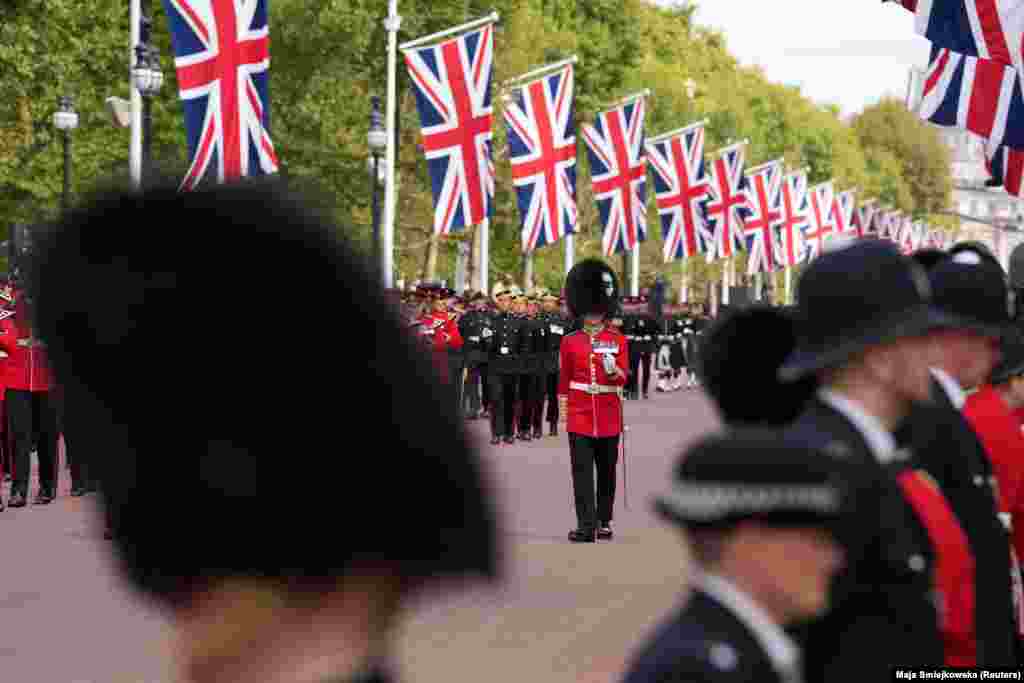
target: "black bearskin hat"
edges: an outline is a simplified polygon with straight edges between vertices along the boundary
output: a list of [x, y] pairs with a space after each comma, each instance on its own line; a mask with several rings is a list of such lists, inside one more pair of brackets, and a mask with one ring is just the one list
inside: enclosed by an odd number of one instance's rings
[[[137, 588], [170, 604], [213, 582], [250, 575], [315, 589], [365, 566], [388, 568], [414, 585], [435, 577], [498, 574], [497, 516], [490, 485], [453, 402], [436, 400], [444, 390], [437, 372], [383, 295], [364, 259], [332, 224], [282, 188], [280, 180], [237, 182], [183, 193], [172, 186], [95, 198], [38, 236], [39, 267], [32, 271], [38, 324], [65, 399], [65, 430], [75, 458], [90, 457], [123, 570]], [[293, 500], [282, 504], [281, 464], [290, 457], [306, 460], [308, 493], [285, 486]], [[182, 256], [180, 225], [189, 225], [202, 235], [202, 247]], [[323, 398], [324, 381], [349, 394], [358, 387], [359, 399], [340, 404]], [[381, 490], [415, 513], [416, 521], [381, 509]], [[269, 272], [287, 284], [252, 296], [252, 283]], [[335, 325], [335, 305], [346, 311], [346, 326]]]
[[614, 272], [605, 262], [597, 259], [586, 259], [575, 265], [567, 275], [565, 289], [568, 308], [572, 316], [577, 317], [600, 314], [607, 315], [615, 313], [619, 306], [619, 284]]
[[950, 256], [946, 251], [933, 248], [925, 248], [915, 251], [911, 257], [927, 271], [929, 271]]
[[791, 310], [754, 305], [725, 313], [707, 332], [699, 350], [699, 373], [705, 390], [715, 403], [724, 422], [731, 426], [782, 426], [794, 420], [817, 389], [817, 383], [813, 376], [788, 384], [777, 380], [778, 369], [795, 348], [797, 340], [796, 316]]

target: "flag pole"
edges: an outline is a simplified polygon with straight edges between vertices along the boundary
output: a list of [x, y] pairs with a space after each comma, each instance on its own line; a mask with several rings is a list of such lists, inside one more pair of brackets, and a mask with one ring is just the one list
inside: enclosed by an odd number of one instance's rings
[[[540, 67], [526, 73], [503, 82], [502, 87], [507, 88], [511, 86], [522, 82], [535, 76], [539, 76], [550, 71], [554, 71], [562, 67], [575, 64], [579, 61], [577, 55], [573, 55], [569, 58]], [[515, 87], [524, 87], [518, 85]]]
[[568, 275], [574, 264], [574, 233], [568, 231], [564, 238], [564, 261], [565, 275]]
[[393, 285], [394, 231], [396, 198], [396, 178], [397, 140], [395, 139], [397, 102], [397, 34], [400, 28], [402, 19], [398, 14], [397, 4], [398, 0], [389, 0], [389, 11], [384, 23], [388, 35], [387, 76], [387, 97], [385, 126], [387, 135], [385, 170], [385, 194], [383, 224], [382, 228], [381, 271], [383, 286], [390, 289]]
[[404, 43], [399, 46], [399, 50], [405, 50], [425, 44], [447, 36], [466, 31], [499, 21], [500, 17], [499, 12], [495, 11], [488, 16], [454, 27], [441, 31]]
[[141, 185], [142, 159], [142, 99], [141, 94], [134, 82], [132, 71], [136, 61], [136, 48], [140, 40], [141, 26], [141, 0], [130, 0], [130, 29], [129, 62], [128, 73], [131, 110], [131, 121], [129, 159], [130, 174], [133, 187], [137, 190]]
[[631, 281], [630, 286], [631, 296], [639, 296], [639, 288], [640, 248], [642, 244], [638, 238], [631, 253], [630, 277]]
[[489, 264], [489, 218], [485, 216], [484, 220], [480, 224], [478, 228], [479, 234], [479, 249], [477, 269], [479, 280], [479, 290], [489, 295], [489, 274], [488, 270]]
[[657, 135], [657, 136], [646, 138], [645, 142], [650, 143], [654, 143], [669, 137], [675, 136], [693, 129], [707, 124], [709, 119], [704, 119], [690, 125]]

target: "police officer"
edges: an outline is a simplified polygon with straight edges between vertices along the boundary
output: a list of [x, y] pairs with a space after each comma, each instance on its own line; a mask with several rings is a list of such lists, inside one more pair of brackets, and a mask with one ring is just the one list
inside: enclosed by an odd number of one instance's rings
[[[935, 598], [935, 553], [926, 522], [903, 487], [901, 467], [908, 456], [897, 449], [893, 432], [916, 402], [930, 399], [929, 332], [945, 320], [931, 305], [928, 280], [923, 270], [890, 243], [871, 239], [821, 254], [804, 272], [797, 289], [801, 319], [798, 345], [779, 369], [779, 378], [787, 383], [815, 376], [821, 387], [786, 433], [830, 455], [835, 460], [856, 464], [857, 520], [841, 534], [849, 565], [832, 588], [832, 607], [827, 615], [800, 628], [807, 649], [806, 680], [882, 680], [891, 676], [892, 666], [941, 666], [945, 660]], [[850, 273], [867, 273], [873, 277], [851, 279]]]
[[626, 400], [634, 400], [638, 399], [637, 371], [639, 366], [639, 340], [637, 328], [638, 319], [637, 312], [638, 297], [623, 297], [621, 304], [621, 332], [625, 337], [629, 346], [629, 378], [625, 387], [624, 396]]
[[[183, 678], [196, 683], [237, 683], [260, 680], [342, 683], [390, 680], [393, 662], [388, 661], [405, 607], [419, 590], [457, 579], [498, 575], [496, 513], [477, 455], [452, 404], [435, 400], [440, 386], [427, 360], [390, 313], [361, 256], [337, 240], [345, 231], [325, 225], [265, 181], [178, 193], [176, 187], [108, 198], [66, 216], [63, 223], [39, 241], [39, 325], [67, 400], [67, 420], [75, 422], [76, 452], [91, 455], [112, 523], [117, 557], [129, 584], [171, 614], [170, 629]], [[317, 372], [267, 376], [260, 392], [251, 391], [252, 370], [267, 351], [251, 343], [251, 323], [268, 309], [289, 310], [308, 332], [302, 339], [303, 356]], [[306, 495], [301, 505], [281, 505], [280, 454], [301, 453], [313, 483], [341, 482], [343, 495]], [[359, 458], [340, 458], [324, 445], [335, 437], [339, 418], [373, 432], [375, 452]], [[322, 400], [324, 377], [343, 377], [355, 387], [380, 387], [382, 400], [347, 401], [340, 415], [336, 403]], [[189, 318], [211, 343], [232, 353], [181, 353], [180, 302], [190, 301]], [[204, 232], [203, 248], [185, 260], [161, 247], [175, 238], [171, 227], [188, 223]], [[252, 298], [249, 284], [271, 268], [291, 285]], [[324, 544], [321, 520], [337, 516], [354, 521], [341, 537]], [[379, 507], [381, 487], [416, 515], [372, 514]], [[198, 391], [181, 377], [218, 377], [223, 383], [217, 391]], [[330, 321], [336, 305], [364, 334]], [[294, 297], [294, 287], [319, 296]], [[151, 222], [144, 235], [129, 228]], [[289, 399], [267, 402], [267, 393]]]
[[[458, 324], [460, 333], [464, 340], [464, 356], [466, 364], [466, 378], [464, 384], [464, 397], [463, 406], [469, 419], [476, 419], [480, 417], [481, 409], [481, 378], [486, 375], [484, 368], [488, 355], [486, 346], [489, 340], [489, 323], [487, 314], [482, 308], [487, 298], [479, 292], [471, 296], [468, 310], [460, 318]], [[484, 335], [486, 329], [488, 334]]]
[[543, 309], [542, 320], [548, 331], [543, 363], [544, 371], [542, 387], [543, 396], [546, 400], [546, 414], [539, 411], [535, 417], [535, 435], [541, 431], [541, 421], [542, 417], [548, 422], [550, 436], [557, 436], [559, 419], [558, 392], [559, 352], [563, 338], [570, 332], [570, 319], [561, 309], [561, 301], [559, 297], [549, 292], [543, 292], [541, 299]]
[[[571, 542], [595, 542], [596, 538], [611, 539], [616, 482], [615, 473], [623, 421], [622, 388], [628, 379], [628, 343], [623, 335], [606, 321], [616, 309], [619, 291], [614, 273], [603, 261], [588, 259], [576, 264], [567, 276], [566, 293], [569, 310], [584, 321], [584, 329], [564, 337], [561, 345], [559, 392], [560, 410], [568, 432], [577, 521], [577, 528], [568, 533]], [[595, 494], [594, 469], [597, 473]]]
[[828, 585], [844, 562], [844, 552], [834, 535], [841, 519], [850, 516], [850, 497], [840, 471], [816, 449], [798, 440], [783, 440], [778, 432], [750, 430], [706, 438], [688, 450], [675, 468], [672, 487], [654, 503], [658, 514], [684, 530], [694, 565], [693, 590], [683, 608], [663, 623], [636, 655], [624, 679], [624, 683], [657, 683], [676, 681], [787, 683], [801, 680], [801, 648], [783, 629], [790, 622], [815, 617], [828, 609]]

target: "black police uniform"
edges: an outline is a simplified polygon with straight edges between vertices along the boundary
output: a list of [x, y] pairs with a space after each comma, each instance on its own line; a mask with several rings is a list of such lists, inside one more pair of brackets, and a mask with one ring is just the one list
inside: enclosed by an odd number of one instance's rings
[[486, 361], [487, 353], [484, 346], [485, 340], [483, 336], [484, 319], [482, 311], [470, 310], [463, 315], [458, 322], [459, 331], [463, 339], [463, 356], [465, 363], [466, 371], [463, 394], [462, 408], [470, 419], [475, 419], [479, 416], [481, 409], [481, 376], [480, 367]]
[[542, 399], [541, 380], [544, 370], [544, 361], [547, 343], [546, 337], [547, 329], [539, 317], [526, 315], [521, 318], [521, 345], [520, 406], [518, 426], [519, 439], [528, 441], [535, 437], [540, 437], [534, 431], [534, 414], [540, 412]]

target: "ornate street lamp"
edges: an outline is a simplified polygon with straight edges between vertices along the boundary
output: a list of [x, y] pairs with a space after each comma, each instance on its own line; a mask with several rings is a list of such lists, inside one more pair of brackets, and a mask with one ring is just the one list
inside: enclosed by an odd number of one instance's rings
[[62, 133], [64, 158], [63, 176], [62, 210], [67, 211], [70, 206], [71, 164], [71, 132], [78, 127], [79, 117], [73, 106], [72, 98], [63, 96], [58, 99], [58, 109], [53, 115], [53, 126]]
[[133, 83], [142, 96], [142, 177], [147, 178], [150, 168], [152, 133], [151, 98], [159, 92], [162, 86], [164, 78], [160, 66], [159, 56], [155, 47], [150, 44], [150, 31], [153, 21], [144, 13], [141, 19], [140, 41], [136, 48], [136, 63], [132, 71]]
[[387, 143], [387, 135], [383, 124], [382, 115], [380, 107], [381, 101], [379, 96], [372, 96], [371, 101], [371, 107], [370, 126], [367, 137], [368, 144], [371, 156], [372, 211], [373, 229], [373, 258], [374, 266], [383, 277], [384, 270], [381, 262], [382, 250], [380, 244], [380, 204], [379, 199], [380, 165], [380, 156], [385, 150]]

